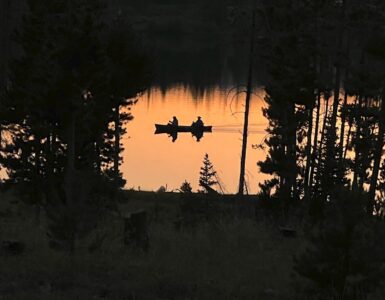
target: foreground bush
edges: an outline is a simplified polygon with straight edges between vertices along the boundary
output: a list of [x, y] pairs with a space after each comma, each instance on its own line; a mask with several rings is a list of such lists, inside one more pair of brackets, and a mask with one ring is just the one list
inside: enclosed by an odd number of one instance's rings
[[367, 299], [368, 295], [378, 288], [384, 274], [385, 258], [385, 230], [384, 223], [374, 217], [370, 217], [366, 214], [364, 209], [366, 201], [364, 196], [355, 194], [351, 192], [343, 192], [333, 197], [326, 205], [323, 219], [310, 229], [306, 238], [306, 247], [296, 256], [294, 269], [300, 277], [298, 281], [298, 293], [303, 295], [303, 299], [331, 299], [342, 300]]

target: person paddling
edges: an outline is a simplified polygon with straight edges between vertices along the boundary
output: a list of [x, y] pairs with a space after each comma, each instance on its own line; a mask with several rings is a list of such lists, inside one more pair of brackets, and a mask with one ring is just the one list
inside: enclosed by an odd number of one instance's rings
[[198, 120], [192, 123], [192, 127], [196, 128], [197, 129], [202, 129], [204, 126], [204, 124], [200, 116], [198, 116], [197, 119]]
[[178, 126], [178, 120], [175, 115], [174, 117], [173, 115], [173, 118], [171, 122], [170, 120], [168, 124], [174, 126]]

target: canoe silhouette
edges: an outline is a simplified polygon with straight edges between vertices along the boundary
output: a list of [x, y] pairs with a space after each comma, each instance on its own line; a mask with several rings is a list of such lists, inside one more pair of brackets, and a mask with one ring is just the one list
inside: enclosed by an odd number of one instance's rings
[[193, 126], [176, 126], [169, 124], [165, 125], [161, 124], [155, 124], [156, 129], [155, 133], [166, 133], [185, 132], [193, 132], [191, 133], [198, 132], [211, 132], [212, 130], [212, 126], [205, 126], [201, 127]]

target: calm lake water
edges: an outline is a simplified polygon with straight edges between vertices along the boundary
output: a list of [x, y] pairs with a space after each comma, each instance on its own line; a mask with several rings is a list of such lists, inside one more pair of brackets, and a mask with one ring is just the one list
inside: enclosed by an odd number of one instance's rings
[[[127, 133], [123, 139], [124, 148], [123, 157], [124, 161], [121, 169], [127, 182], [126, 187], [143, 190], [156, 190], [161, 186], [167, 186], [168, 191], [178, 189], [185, 180], [191, 183], [194, 190], [198, 189], [199, 172], [205, 153], [207, 153], [216, 170], [223, 189], [226, 193], [236, 193], [238, 188], [244, 109], [245, 94], [236, 95], [236, 93], [218, 87], [198, 94], [187, 88], [178, 86], [163, 92], [158, 89], [153, 89], [142, 96], [132, 110], [135, 119], [127, 124]], [[252, 98], [250, 115], [249, 140], [247, 151], [246, 176], [249, 193], [257, 193], [259, 183], [268, 177], [259, 173], [257, 161], [265, 159], [266, 153], [262, 150], [256, 150], [255, 145], [261, 143], [265, 139], [267, 122], [262, 113], [264, 91], [259, 89]], [[178, 119], [180, 125], [189, 125], [200, 115], [206, 125], [213, 125], [213, 133], [205, 133], [199, 143], [190, 133], [180, 133], [175, 143], [167, 134], [155, 135], [155, 123], [166, 124], [175, 115]]]

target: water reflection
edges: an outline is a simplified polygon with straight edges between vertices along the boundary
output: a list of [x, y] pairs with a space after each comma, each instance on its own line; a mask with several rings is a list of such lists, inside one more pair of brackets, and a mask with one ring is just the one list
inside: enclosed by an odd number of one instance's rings
[[175, 133], [171, 133], [169, 136], [172, 138], [172, 142], [175, 142], [178, 136], [178, 133], [177, 132], [173, 132]]
[[[196, 141], [199, 142], [204, 135], [203, 131], [199, 131], [195, 132], [191, 132], [191, 135], [196, 138]], [[168, 137], [170, 137], [172, 142], [174, 142], [176, 141], [178, 137], [178, 132], [176, 131], [172, 131], [174, 132], [166, 133], [167, 135], [168, 133]], [[155, 134], [161, 134], [156, 132], [155, 132]]]
[[199, 131], [197, 132], [194, 133], [193, 131], [192, 135], [196, 138], [196, 140], [198, 143], [203, 136], [203, 131]]
[[[154, 89], [144, 95], [133, 109], [135, 119], [127, 125], [128, 133], [124, 140], [124, 162], [122, 166], [122, 171], [127, 182], [126, 188], [132, 188], [146, 190], [157, 190], [161, 185], [168, 186], [168, 190], [178, 189], [184, 180], [189, 181], [195, 191], [198, 187], [199, 172], [205, 152], [209, 154], [225, 191], [234, 194], [237, 190], [239, 171], [239, 163], [241, 147], [244, 95], [235, 96], [235, 94], [228, 95], [227, 91], [217, 88], [204, 93], [199, 96], [182, 87], [175, 87], [164, 92], [158, 89]], [[261, 149], [255, 150], [251, 145], [261, 143], [265, 136], [266, 121], [262, 114], [263, 98], [263, 92], [259, 91], [252, 99], [251, 108], [249, 141], [247, 163], [247, 180], [249, 187], [249, 191], [255, 193], [258, 189], [258, 183], [266, 178], [264, 174], [259, 174], [256, 162], [264, 158], [266, 154]], [[154, 123], [167, 124], [169, 116], [177, 115], [180, 124], [189, 124], [200, 115], [206, 124], [213, 125], [212, 133], [176, 133], [175, 135], [161, 134], [154, 135]]]

